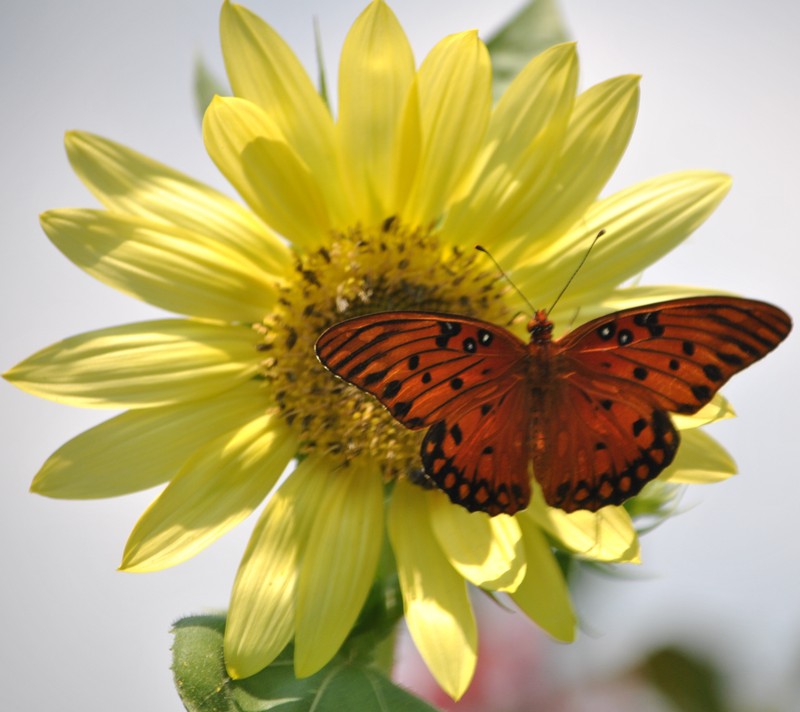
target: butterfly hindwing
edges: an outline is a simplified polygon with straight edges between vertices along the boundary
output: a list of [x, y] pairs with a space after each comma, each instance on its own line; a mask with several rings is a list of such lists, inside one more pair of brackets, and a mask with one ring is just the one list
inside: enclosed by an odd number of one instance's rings
[[573, 379], [559, 381], [549, 395], [548, 417], [539, 421], [535, 432], [533, 453], [534, 473], [542, 487], [546, 503], [569, 512], [581, 509], [595, 511], [607, 505], [618, 505], [637, 493], [673, 461], [679, 442], [679, 435], [666, 412], [648, 403], [602, 383]]
[[452, 501], [465, 507], [470, 511], [484, 511], [493, 516], [502, 513], [512, 514], [528, 505], [530, 498], [530, 439], [527, 425], [530, 411], [529, 393], [521, 379], [513, 377], [505, 380], [505, 390], [461, 413], [457, 417], [444, 419], [435, 423], [425, 435], [421, 448], [422, 461], [426, 472], [433, 482], [448, 495]]
[[763, 357], [785, 338], [791, 327], [791, 320], [781, 309], [762, 302], [722, 296], [679, 299], [625, 310], [590, 321], [556, 342], [558, 352], [571, 361], [581, 373], [596, 380], [619, 379], [618, 387], [665, 410], [687, 414], [695, 413], [706, 404], [730, 377]]
[[510, 374], [524, 372], [525, 345], [520, 339], [503, 329], [478, 320], [456, 315], [418, 312], [389, 312], [356, 317], [332, 326], [319, 337], [316, 347], [318, 358], [327, 368], [345, 380], [377, 397], [395, 418], [408, 428], [419, 429], [470, 408], [504, 390], [503, 381]]

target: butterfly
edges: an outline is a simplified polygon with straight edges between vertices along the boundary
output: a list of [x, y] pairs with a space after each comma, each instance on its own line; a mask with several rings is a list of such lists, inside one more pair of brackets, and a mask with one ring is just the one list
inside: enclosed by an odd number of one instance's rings
[[456, 503], [472, 511], [512, 514], [528, 506], [531, 496], [530, 464], [548, 505], [570, 512], [621, 504], [672, 463], [681, 439], [668, 413], [693, 414], [706, 405], [729, 378], [772, 351], [789, 333], [792, 319], [781, 309], [760, 301], [720, 296], [675, 299], [627, 309], [589, 321], [557, 340], [552, 339], [553, 324], [544, 310], [537, 311], [526, 327], [530, 336], [527, 344], [506, 329], [478, 319], [453, 314], [417, 311], [393, 311], [350, 318], [327, 329], [316, 342], [317, 357], [335, 375], [376, 397], [401, 424], [413, 430], [427, 428], [421, 446], [421, 461], [427, 477]]

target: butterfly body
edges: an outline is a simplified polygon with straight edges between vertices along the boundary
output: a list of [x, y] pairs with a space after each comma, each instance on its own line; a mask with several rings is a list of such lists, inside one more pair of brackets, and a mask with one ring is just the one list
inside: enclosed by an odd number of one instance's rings
[[626, 310], [590, 321], [557, 340], [552, 339], [553, 326], [544, 310], [536, 313], [528, 325], [530, 340], [527, 344], [505, 329], [480, 320], [452, 314], [413, 311], [373, 314], [344, 321], [323, 332], [316, 345], [319, 360], [338, 376], [375, 396], [399, 422], [411, 429], [428, 428], [420, 447], [425, 474], [454, 501], [472, 511], [513, 514], [529, 505], [532, 475], [538, 480], [548, 504], [569, 511], [621, 504], [672, 463], [680, 440], [668, 412], [692, 414], [704, 406], [731, 375], [764, 356], [788, 334], [792, 322], [782, 310], [762, 302], [726, 297], [704, 297], [669, 301]]

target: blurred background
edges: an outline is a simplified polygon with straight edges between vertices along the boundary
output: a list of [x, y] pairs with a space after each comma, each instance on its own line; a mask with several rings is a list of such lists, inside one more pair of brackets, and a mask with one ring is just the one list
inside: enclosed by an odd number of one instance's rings
[[[684, 709], [780, 712], [800, 709], [800, 579], [797, 544], [799, 341], [794, 333], [783, 347], [725, 388], [740, 417], [709, 428], [736, 458], [741, 474], [722, 484], [686, 491], [679, 515], [642, 539], [642, 566], [629, 566], [616, 578], [586, 571], [575, 587], [583, 631], [575, 645], [555, 645], [522, 617], [481, 599], [481, 657], [474, 687], [458, 709], [575, 711]], [[100, 285], [71, 265], [43, 236], [36, 216], [46, 208], [96, 205], [68, 166], [62, 143], [65, 130], [79, 128], [111, 137], [231, 194], [205, 153], [194, 103], [193, 66], [199, 55], [222, 77], [218, 37], [219, 0], [72, 0], [31, 0], [5, 5], [0, 30], [0, 94], [4, 108], [0, 138], [0, 320], [0, 371], [57, 339], [91, 329], [157, 317], [159, 312]], [[763, 3], [727, 0], [661, 2], [561, 0], [564, 19], [580, 49], [582, 88], [623, 72], [643, 74], [641, 109], [634, 139], [606, 193], [658, 174], [686, 168], [712, 168], [733, 174], [734, 189], [715, 215], [682, 247], [643, 275], [645, 283], [696, 283], [771, 301], [800, 316], [798, 212], [800, 5], [786, 0]], [[4, 382], [0, 384], [0, 603], [0, 682], [3, 710], [180, 710], [170, 674], [170, 625], [179, 616], [224, 608], [252, 523], [246, 523], [190, 562], [159, 574], [139, 575], [116, 573], [126, 536], [154, 493], [92, 503], [49, 500], [27, 493], [32, 477], [53, 449], [110, 413], [72, 409], [25, 395]], [[314, 72], [312, 17], [319, 18], [329, 79], [334, 81], [342, 39], [366, 0], [299, 0], [289, 3], [254, 0], [246, 4], [277, 28]], [[475, 27], [486, 37], [520, 7], [516, 0], [395, 0], [391, 5], [411, 39], [418, 61], [445, 34]], [[397, 679], [443, 705], [411, 645], [402, 638]], [[674, 695], [695, 685], [709, 700], [705, 706], [675, 708]], [[674, 692], [657, 692], [664, 679]]]

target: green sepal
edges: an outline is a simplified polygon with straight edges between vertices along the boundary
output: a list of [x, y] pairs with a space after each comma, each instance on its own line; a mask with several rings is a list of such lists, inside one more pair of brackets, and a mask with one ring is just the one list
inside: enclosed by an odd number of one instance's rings
[[203, 117], [208, 106], [216, 95], [223, 96], [231, 96], [232, 92], [225, 82], [211, 72], [202, 57], [198, 56], [195, 62], [193, 79], [195, 106], [200, 124], [202, 124]]
[[322, 44], [322, 38], [318, 19], [315, 15], [314, 22], [315, 56], [316, 55], [318, 78], [318, 90], [320, 95], [326, 106], [330, 109], [330, 104], [328, 94], [328, 89]]
[[221, 614], [184, 618], [174, 625], [173, 668], [177, 690], [188, 712], [308, 712], [334, 712], [349, 709], [370, 712], [433, 712], [434, 708], [394, 684], [363, 655], [352, 656], [343, 651], [318, 673], [303, 679], [295, 678], [293, 668], [293, 648], [290, 644], [273, 663], [256, 675], [240, 680], [230, 679], [225, 669], [222, 650], [225, 619]]
[[486, 42], [492, 60], [493, 78], [493, 97], [496, 102], [517, 74], [532, 58], [551, 46], [568, 41], [570, 37], [560, 12], [557, 0], [531, 0], [492, 35]]

